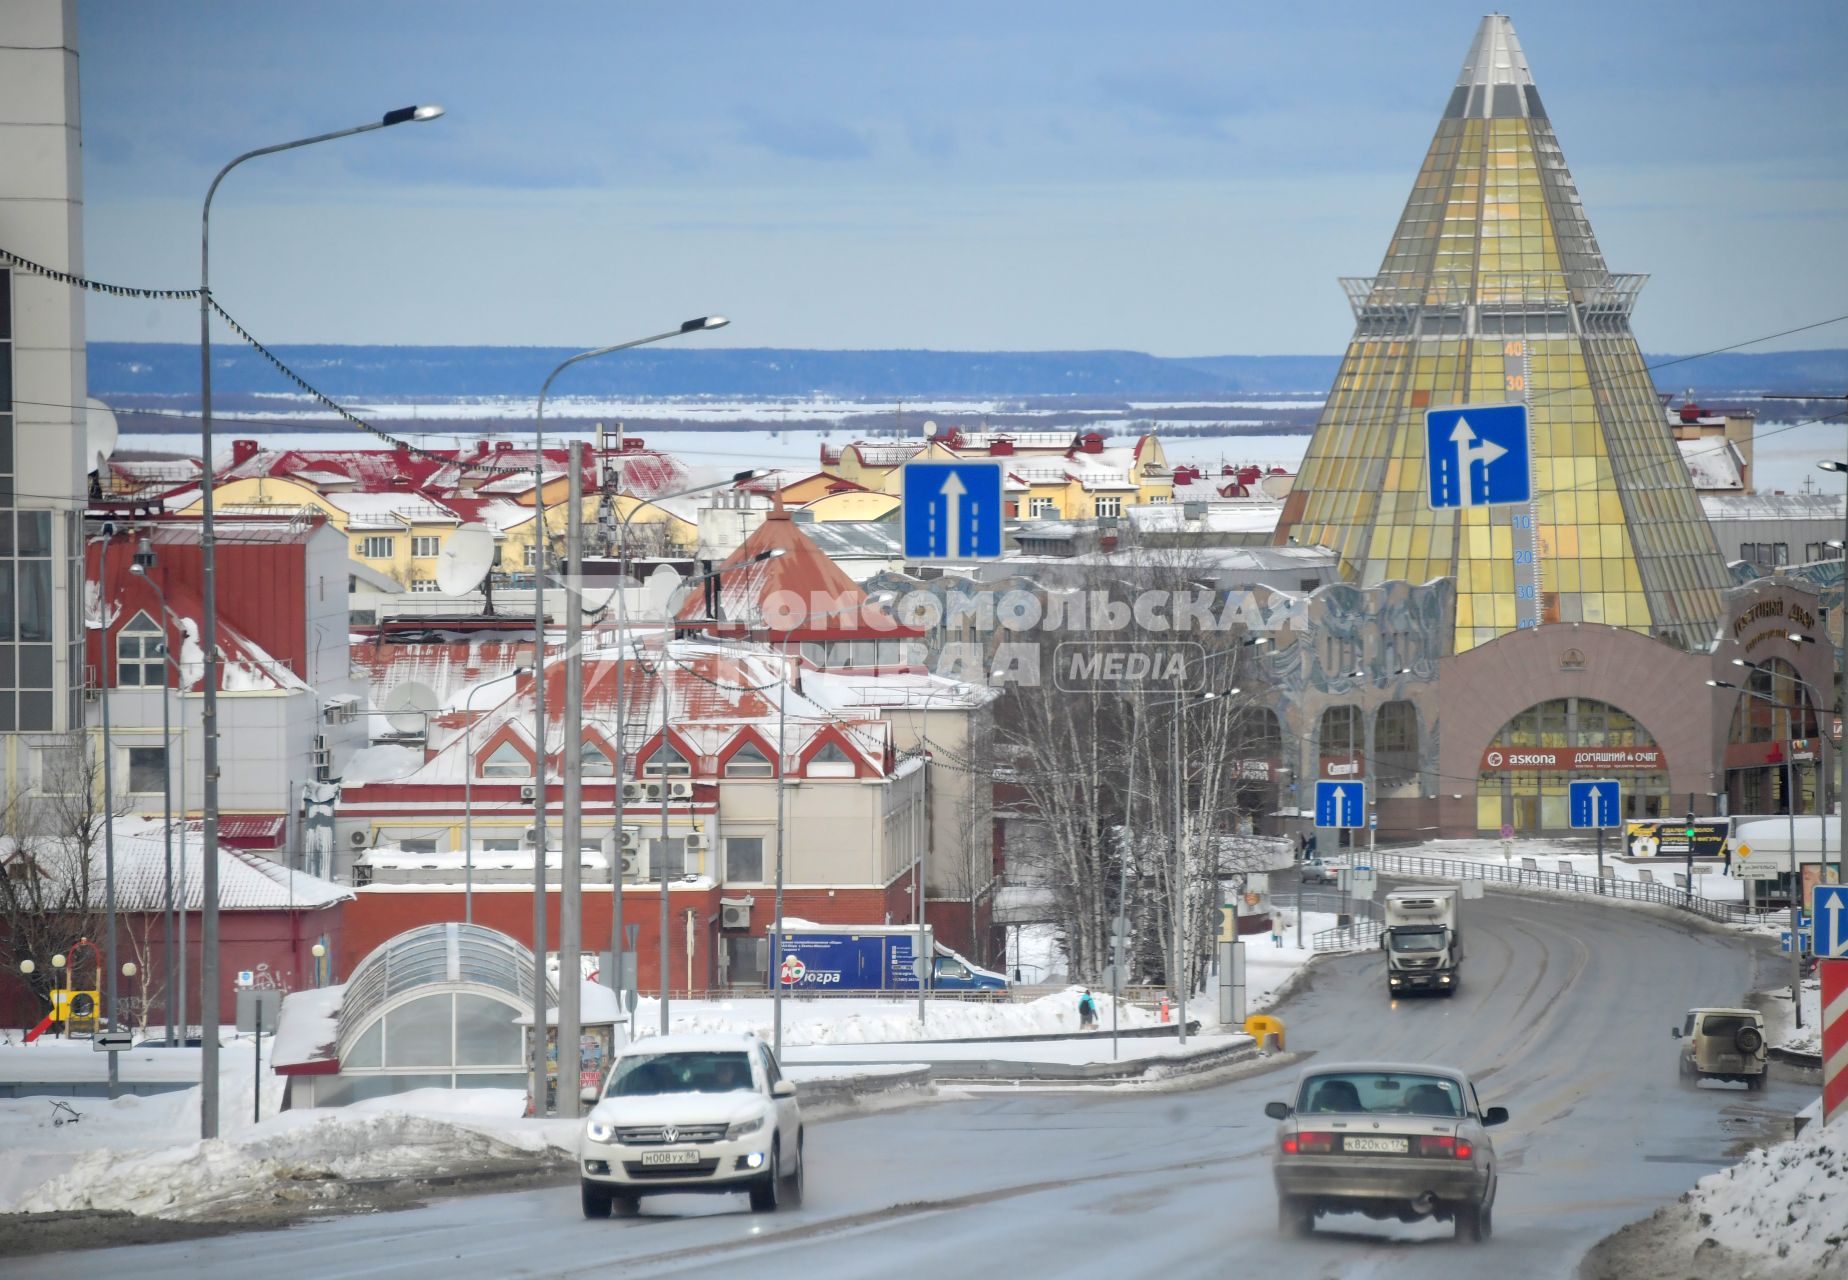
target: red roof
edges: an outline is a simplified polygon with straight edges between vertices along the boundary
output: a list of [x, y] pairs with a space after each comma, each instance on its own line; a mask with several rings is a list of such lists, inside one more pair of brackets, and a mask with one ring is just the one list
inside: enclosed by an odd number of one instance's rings
[[[894, 639], [919, 636], [922, 630], [900, 626], [882, 604], [877, 604], [803, 532], [778, 500], [761, 525], [719, 567], [718, 615], [714, 620], [704, 593], [695, 589], [676, 615], [676, 622], [719, 633], [766, 632], [785, 639]], [[760, 561], [756, 558], [772, 550], [780, 554]]]

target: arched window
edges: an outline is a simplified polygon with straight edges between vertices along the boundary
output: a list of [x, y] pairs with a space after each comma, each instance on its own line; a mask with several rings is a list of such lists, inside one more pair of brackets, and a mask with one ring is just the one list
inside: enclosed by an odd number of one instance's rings
[[614, 773], [613, 761], [594, 741], [587, 740], [582, 743], [580, 751], [581, 777], [612, 777]]
[[1381, 705], [1375, 714], [1374, 750], [1374, 776], [1382, 783], [1395, 783], [1409, 778], [1418, 772], [1419, 726], [1415, 705], [1405, 700], [1395, 700]]
[[692, 773], [690, 763], [677, 749], [668, 744], [662, 744], [648, 758], [643, 767], [643, 776], [654, 777], [690, 777]]
[[1816, 710], [1811, 688], [1788, 662], [1774, 658], [1753, 666], [1742, 691], [1734, 695], [1737, 699], [1729, 737], [1733, 744], [1779, 741], [1817, 736]]
[[146, 611], [140, 611], [117, 633], [115, 687], [159, 687], [165, 684], [165, 636]]
[[807, 775], [820, 777], [833, 776], [852, 776], [854, 771], [853, 762], [837, 743], [828, 741], [809, 758], [806, 770]]
[[[1530, 748], [1566, 751], [1579, 748], [1656, 747], [1653, 737], [1633, 715], [1621, 708], [1595, 699], [1567, 697], [1535, 704], [1510, 719], [1488, 745], [1495, 748]], [[1609, 763], [1599, 762], [1583, 771], [1569, 768], [1488, 768], [1479, 775], [1477, 795], [1477, 828], [1491, 831], [1505, 824], [1522, 833], [1570, 830], [1569, 783], [1576, 779], [1597, 779], [1613, 776]], [[1633, 818], [1657, 816], [1670, 811], [1666, 771], [1624, 769], [1621, 774], [1626, 815]]]
[[1361, 754], [1365, 744], [1361, 709], [1351, 703], [1328, 707], [1321, 716], [1320, 737], [1320, 751], [1323, 756], [1336, 757]]
[[773, 777], [774, 769], [768, 757], [752, 743], [746, 742], [727, 760], [724, 771], [726, 777]]
[[480, 766], [480, 776], [487, 778], [527, 778], [533, 776], [533, 766], [511, 741], [503, 741], [495, 750], [483, 759]]

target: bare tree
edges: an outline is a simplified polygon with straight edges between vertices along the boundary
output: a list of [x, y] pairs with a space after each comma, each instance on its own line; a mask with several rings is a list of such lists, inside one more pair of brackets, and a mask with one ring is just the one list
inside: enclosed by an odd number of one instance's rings
[[12, 847], [0, 863], [0, 961], [16, 969], [22, 959], [34, 960], [34, 972], [24, 977], [33, 992], [49, 1007], [52, 986], [61, 980], [48, 961], [55, 954], [72, 955], [72, 946], [83, 938], [99, 939], [106, 924], [100, 887], [104, 821], [129, 812], [127, 797], [119, 793], [105, 801], [101, 765], [94, 741], [81, 731], [44, 749], [40, 788], [10, 791], [0, 815], [0, 828], [14, 832]]

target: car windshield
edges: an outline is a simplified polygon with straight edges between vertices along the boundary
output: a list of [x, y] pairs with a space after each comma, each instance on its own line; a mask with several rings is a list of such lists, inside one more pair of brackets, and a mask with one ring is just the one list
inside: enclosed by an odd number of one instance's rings
[[1427, 953], [1442, 951], [1445, 945], [1445, 930], [1436, 930], [1428, 932], [1395, 932], [1390, 935], [1392, 950], [1405, 953]]
[[1359, 1113], [1455, 1117], [1464, 1114], [1461, 1088], [1457, 1081], [1448, 1078], [1418, 1074], [1356, 1071], [1307, 1077], [1302, 1086], [1297, 1108], [1300, 1113]]
[[719, 1093], [753, 1088], [749, 1058], [743, 1051], [697, 1051], [636, 1055], [618, 1060], [605, 1096], [618, 1097], [648, 1096], [675, 1093]]

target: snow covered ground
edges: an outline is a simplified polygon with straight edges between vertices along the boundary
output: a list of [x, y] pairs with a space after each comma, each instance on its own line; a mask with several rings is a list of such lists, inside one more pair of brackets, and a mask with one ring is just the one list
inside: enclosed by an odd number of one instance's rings
[[[1509, 854], [1504, 856], [1501, 840], [1492, 839], [1433, 839], [1415, 848], [1393, 848], [1380, 853], [1484, 862], [1493, 866], [1524, 867], [1523, 859], [1532, 859], [1540, 871], [1570, 873], [1594, 878], [1598, 876], [1598, 858], [1592, 839], [1523, 838], [1508, 842]], [[1675, 888], [1674, 876], [1686, 872], [1682, 859], [1671, 857], [1624, 862], [1614, 855], [1623, 850], [1620, 839], [1608, 838], [1604, 863], [1613, 879], [1636, 883], [1645, 882], [1645, 871], [1655, 883]], [[1744, 902], [1744, 882], [1721, 873], [1717, 865], [1705, 873], [1697, 862], [1692, 888], [1696, 896], [1717, 901]]]
[[1769, 1280], [1848, 1275], [1848, 1131], [1848, 1120], [1824, 1126], [1814, 1121], [1796, 1138], [1749, 1152], [1738, 1164], [1704, 1178], [1677, 1202], [1607, 1240], [1597, 1251], [1609, 1269], [1597, 1274], [1702, 1276], [1709, 1280]]

